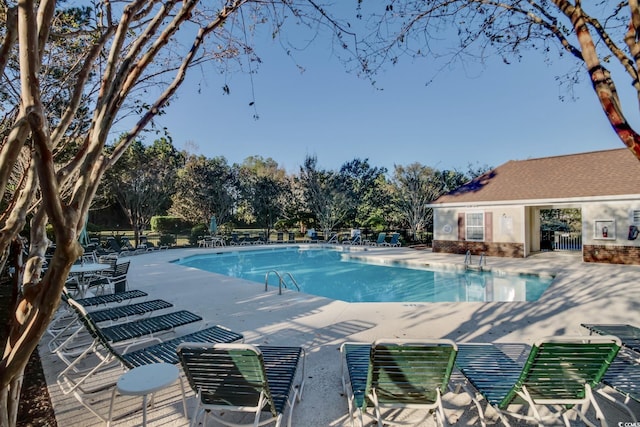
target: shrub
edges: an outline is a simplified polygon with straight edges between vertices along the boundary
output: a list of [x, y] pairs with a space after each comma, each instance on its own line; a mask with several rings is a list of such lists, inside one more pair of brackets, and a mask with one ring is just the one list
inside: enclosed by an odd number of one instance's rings
[[199, 237], [209, 234], [209, 230], [207, 225], [203, 224], [199, 224], [191, 228], [191, 233], [189, 237], [189, 242], [192, 246], [193, 245], [197, 244]]
[[160, 233], [167, 234], [171, 233], [176, 234], [190, 228], [190, 224], [182, 218], [166, 216], [155, 216], [151, 218], [150, 224], [152, 230]]
[[169, 246], [175, 245], [176, 241], [176, 239], [174, 235], [168, 234], [164, 234], [160, 236], [159, 240], [159, 244], [162, 246], [166, 245]]

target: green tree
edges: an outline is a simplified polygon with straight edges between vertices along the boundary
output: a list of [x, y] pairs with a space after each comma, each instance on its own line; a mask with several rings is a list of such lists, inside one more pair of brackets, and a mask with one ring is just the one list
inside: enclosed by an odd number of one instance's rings
[[307, 156], [302, 167], [300, 168], [299, 181], [303, 190], [304, 198], [308, 210], [315, 220], [317, 224], [323, 231], [326, 239], [335, 227], [343, 222], [353, 208], [353, 198], [348, 194], [342, 191], [344, 184], [340, 176], [335, 172], [323, 170], [319, 170], [317, 166], [317, 158], [314, 156]]
[[384, 176], [387, 172], [386, 168], [371, 167], [367, 159], [355, 159], [343, 164], [338, 173], [338, 188], [347, 198], [351, 199], [351, 208], [343, 220], [349, 225], [359, 227], [367, 224], [369, 220], [389, 199], [384, 197], [383, 186], [385, 180]]
[[125, 215], [134, 234], [136, 247], [139, 242], [139, 234], [142, 229], [149, 226], [151, 217], [165, 214], [170, 205], [171, 197], [174, 192], [177, 171], [183, 162], [183, 158], [168, 138], [161, 138], [154, 141], [152, 145], [146, 147], [138, 138], [131, 143], [116, 165], [106, 172], [104, 182], [108, 194], [112, 196]]
[[172, 205], [169, 211], [172, 215], [180, 217], [194, 224], [208, 224], [214, 214], [218, 224], [223, 224], [231, 220], [233, 213], [237, 191], [237, 175], [228, 164], [224, 157], [217, 157], [210, 159], [203, 156], [189, 155], [183, 167], [178, 171], [175, 189], [175, 193], [172, 197]]
[[622, 142], [640, 159], [640, 136], [629, 118], [629, 111], [638, 112], [635, 102], [626, 109], [621, 100], [619, 88], [633, 88], [633, 99], [640, 99], [640, 4], [636, 2], [592, 2], [561, 0], [515, 0], [500, 2], [491, 2], [483, 0], [399, 0], [382, 4], [358, 1], [358, 16], [366, 21], [366, 28], [373, 28], [369, 35], [362, 37], [358, 52], [361, 72], [372, 75], [390, 61], [395, 64], [402, 56], [421, 57], [447, 62], [446, 66], [470, 60], [484, 61], [488, 56], [497, 55], [507, 64], [533, 51], [543, 54], [545, 61], [567, 56], [576, 67], [568, 71], [561, 80], [569, 85], [585, 76], [591, 81], [596, 98], [612, 128]]
[[288, 187], [286, 177], [286, 171], [278, 166], [277, 162], [270, 158], [265, 159], [259, 156], [250, 156], [239, 167], [239, 191], [245, 219], [256, 224], [265, 230], [267, 238], [275, 224], [281, 217]]

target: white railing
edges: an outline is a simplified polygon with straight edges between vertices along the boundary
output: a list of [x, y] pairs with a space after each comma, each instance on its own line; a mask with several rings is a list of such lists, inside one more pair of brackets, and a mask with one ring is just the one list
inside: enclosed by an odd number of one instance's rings
[[578, 251], [582, 249], [582, 234], [579, 232], [554, 232], [554, 250], [564, 251]]

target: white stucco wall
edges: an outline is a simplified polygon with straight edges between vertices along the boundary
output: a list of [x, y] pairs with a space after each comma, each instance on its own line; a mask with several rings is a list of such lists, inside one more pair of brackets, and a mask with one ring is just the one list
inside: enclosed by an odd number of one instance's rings
[[434, 240], [452, 241], [461, 240], [458, 236], [458, 214], [472, 212], [491, 212], [493, 224], [491, 241], [495, 242], [510, 243], [520, 243], [524, 242], [524, 210], [522, 206], [502, 206], [502, 207], [434, 208]]
[[[587, 203], [583, 204], [582, 209], [582, 223], [583, 243], [590, 245], [613, 245], [640, 246], [640, 235], [634, 240], [628, 240], [629, 225], [635, 225], [640, 229], [640, 221], [637, 217], [635, 224], [633, 220], [633, 210], [640, 214], [640, 200], [628, 202], [610, 202], [606, 204], [598, 203], [591, 204]], [[603, 237], [603, 227], [607, 227], [607, 236]]]

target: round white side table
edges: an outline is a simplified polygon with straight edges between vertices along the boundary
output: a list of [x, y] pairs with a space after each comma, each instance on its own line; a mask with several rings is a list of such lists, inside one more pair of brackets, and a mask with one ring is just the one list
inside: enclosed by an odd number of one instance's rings
[[107, 426], [110, 425], [115, 397], [117, 393], [130, 396], [143, 396], [143, 426], [146, 426], [147, 418], [147, 396], [168, 387], [179, 380], [182, 394], [182, 400], [185, 417], [187, 414], [183, 382], [178, 369], [175, 365], [164, 363], [158, 363], [137, 367], [123, 374], [119, 379], [113, 390], [110, 405]]

